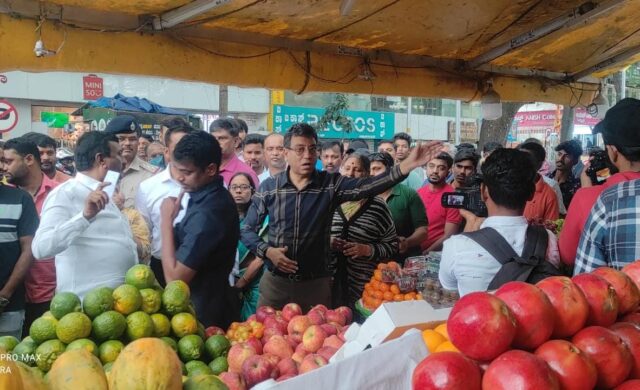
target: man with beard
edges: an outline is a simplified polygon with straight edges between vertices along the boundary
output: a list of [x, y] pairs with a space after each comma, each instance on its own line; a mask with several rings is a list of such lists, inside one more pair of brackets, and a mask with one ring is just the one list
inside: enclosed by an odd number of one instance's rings
[[574, 167], [580, 162], [580, 157], [583, 151], [579, 142], [575, 140], [570, 140], [561, 143], [555, 148], [556, 154], [556, 170], [549, 174], [549, 177], [555, 180], [559, 185], [562, 193], [564, 206], [568, 209], [571, 201], [576, 192], [580, 187], [580, 179], [574, 176], [573, 171]]
[[[51, 179], [41, 171], [40, 152], [35, 143], [23, 137], [8, 140], [5, 146], [3, 154], [5, 174], [9, 183], [30, 194], [35, 204], [36, 212], [40, 215], [44, 201], [48, 195], [59, 183]], [[31, 323], [49, 309], [50, 302], [55, 292], [56, 282], [56, 276], [54, 258], [48, 258], [32, 263], [26, 276], [25, 281], [26, 296], [25, 315], [23, 334], [27, 334]]]
[[453, 181], [449, 184], [455, 189], [466, 186], [467, 179], [476, 173], [479, 157], [473, 149], [461, 148], [456, 154], [454, 158], [454, 164], [452, 169], [454, 176]]
[[320, 157], [322, 162], [323, 170], [329, 173], [338, 173], [342, 163], [342, 157], [344, 153], [343, 145], [337, 141], [329, 141], [325, 142], [321, 145], [321, 153]]
[[111, 120], [107, 126], [105, 132], [116, 136], [121, 148], [121, 155], [124, 162], [124, 168], [121, 175], [119, 183], [119, 193], [124, 199], [124, 203], [117, 206], [121, 208], [130, 208], [134, 207], [135, 201], [135, 197], [141, 182], [154, 175], [158, 171], [156, 167], [138, 157], [138, 148], [139, 138], [141, 130], [134, 117], [129, 115], [122, 115]]
[[123, 163], [120, 154], [120, 145], [113, 134], [102, 132], [90, 132], [84, 134], [78, 141], [75, 151], [76, 166], [78, 171], [75, 177], [56, 187], [45, 200], [42, 210], [40, 225], [33, 240], [32, 247], [34, 258], [39, 259], [55, 257], [56, 273], [56, 291], [73, 292], [82, 298], [86, 293], [97, 286], [115, 288], [124, 282], [124, 276], [127, 270], [138, 262], [137, 250], [128, 221], [109, 198], [104, 188], [113, 183], [104, 182], [108, 170], [121, 171]]
[[72, 177], [56, 169], [57, 158], [56, 153], [57, 146], [54, 139], [44, 134], [34, 132], [30, 132], [21, 137], [36, 144], [40, 155], [40, 167], [42, 171], [48, 178], [53, 180], [58, 183], [63, 183]]
[[451, 236], [459, 231], [460, 224], [462, 221], [459, 210], [454, 208], [444, 208], [441, 203], [442, 195], [446, 192], [452, 192], [456, 190], [445, 182], [454, 161], [448, 153], [440, 153], [437, 157], [428, 162], [427, 167], [427, 176], [428, 184], [419, 189], [417, 192], [425, 206], [428, 222], [428, 230], [427, 239], [422, 242], [421, 247], [423, 253], [442, 250], [443, 242]]
[[[248, 134], [245, 138], [242, 144], [242, 154], [245, 164], [250, 166], [258, 177], [261, 183], [262, 181], [261, 176], [264, 176], [264, 172], [266, 171], [264, 163], [264, 136], [257, 134]], [[254, 184], [259, 185], [259, 182]]]
[[276, 133], [270, 133], [264, 140], [264, 152], [266, 168], [263, 173], [259, 176], [260, 184], [269, 177], [273, 177], [286, 169], [286, 163], [284, 155], [284, 135]]

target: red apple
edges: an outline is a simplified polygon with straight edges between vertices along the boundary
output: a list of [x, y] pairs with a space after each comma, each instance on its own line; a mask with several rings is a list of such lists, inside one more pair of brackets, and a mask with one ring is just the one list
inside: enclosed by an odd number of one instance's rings
[[619, 302], [615, 290], [612, 285], [600, 276], [593, 274], [581, 274], [573, 277], [572, 280], [581, 290], [584, 294], [589, 304], [589, 314], [586, 325], [594, 325], [606, 327], [615, 323], [618, 314], [619, 306]]
[[282, 316], [288, 323], [294, 316], [298, 315], [302, 315], [303, 313], [301, 307], [296, 303], [288, 303], [283, 307], [282, 312]]
[[281, 359], [280, 357], [273, 354], [267, 353], [266, 353], [262, 355], [267, 361], [269, 361], [275, 368]]
[[342, 313], [332, 310], [328, 310], [325, 314], [327, 323], [332, 323], [336, 324], [340, 326], [345, 326], [346, 324], [346, 319]]
[[259, 355], [254, 355], [245, 360], [242, 365], [242, 374], [246, 381], [248, 389], [259, 383], [271, 378], [276, 379], [279, 375], [278, 369], [264, 357]]
[[262, 323], [266, 320], [266, 318], [273, 316], [275, 316], [276, 312], [275, 309], [269, 306], [262, 306], [257, 308], [255, 315], [256, 315], [256, 320]]
[[570, 337], [583, 328], [587, 320], [589, 313], [589, 305], [582, 291], [572, 282], [570, 278], [562, 276], [552, 276], [544, 279], [535, 285], [547, 295], [554, 310], [555, 316], [554, 329], [552, 335], [555, 338], [563, 338]]
[[613, 331], [622, 339], [627, 346], [633, 358], [632, 365], [632, 369], [629, 378], [632, 379], [640, 379], [640, 330], [633, 324], [626, 322], [621, 322], [613, 325], [609, 328]]
[[512, 344], [516, 348], [527, 350], [533, 350], [549, 339], [553, 331], [555, 318], [553, 307], [544, 292], [535, 286], [524, 282], [514, 281], [503, 284], [495, 293], [495, 296], [501, 299], [507, 306], [515, 316], [517, 325], [516, 334]]
[[231, 347], [228, 353], [227, 358], [229, 367], [229, 371], [233, 372], [240, 373], [242, 368], [242, 365], [246, 359], [252, 356], [256, 355], [256, 350], [251, 346], [245, 343], [237, 343]]
[[632, 313], [628, 314], [620, 319], [619, 320], [618, 322], [626, 322], [631, 323], [639, 327], [640, 327], [640, 313], [635, 312], [637, 313]]
[[414, 370], [412, 377], [412, 390], [481, 390], [481, 372], [478, 366], [475, 362], [458, 352], [447, 351], [431, 354], [419, 363]]
[[451, 342], [463, 353], [473, 359], [484, 361], [492, 360], [508, 349], [514, 339], [516, 332], [516, 319], [507, 306], [498, 298], [485, 292], [476, 292], [463, 296], [454, 306], [447, 322], [447, 327]]
[[302, 363], [303, 360], [309, 353], [303, 350], [294, 352], [291, 358], [295, 361], [298, 365]]
[[247, 388], [244, 379], [241, 374], [234, 372], [224, 372], [218, 375], [219, 379], [224, 383], [225, 383], [229, 390], [246, 390]]
[[636, 379], [632, 379], [624, 382], [620, 385], [615, 388], [614, 390], [636, 390], [640, 389], [640, 380]]
[[302, 362], [299, 367], [299, 374], [303, 374], [328, 364], [327, 360], [321, 356], [317, 354], [310, 354], [305, 356]]
[[346, 326], [342, 328], [343, 329], [339, 331], [337, 335], [339, 339], [343, 341], [344, 342], [346, 342], [346, 332], [348, 331], [349, 327], [350, 326]]
[[519, 390], [536, 390], [540, 389], [551, 390], [560, 390], [560, 385], [557, 376], [551, 369], [544, 360], [531, 353], [519, 350], [512, 350], [502, 354], [491, 363], [484, 374], [482, 381], [482, 388], [494, 390], [511, 390], [515, 388]]
[[565, 340], [552, 340], [543, 344], [535, 351], [535, 355], [543, 359], [556, 374], [563, 390], [574, 390], [593, 389], [597, 381], [597, 370], [593, 361], [577, 347], [571, 343]]
[[294, 374], [286, 374], [281, 376], [276, 379], [277, 382], [281, 382], [294, 377], [298, 375]]
[[336, 312], [341, 313], [344, 317], [346, 321], [346, 324], [350, 324], [353, 320], [353, 315], [352, 311], [349, 307], [343, 306], [342, 306], [335, 309]]
[[639, 289], [640, 289], [640, 261], [637, 260], [632, 263], [628, 264], [623, 267], [621, 271], [631, 278]]
[[246, 342], [246, 343], [254, 348], [256, 352], [256, 354], [260, 354], [259, 355], [263, 353], [263, 346], [262, 344], [257, 338], [253, 337], [249, 337]]
[[277, 336], [277, 335], [270, 338], [265, 345], [263, 349], [265, 353], [269, 353], [277, 356], [281, 358], [285, 358], [289, 357], [293, 354], [293, 350], [289, 343], [285, 340], [283, 336]]
[[265, 329], [271, 328], [275, 328], [281, 331], [283, 334], [287, 332], [287, 327], [288, 323], [284, 319], [284, 318], [276, 316], [270, 316], [265, 319], [264, 324]]
[[329, 346], [323, 346], [323, 347], [319, 349], [316, 353], [321, 356], [325, 358], [328, 362], [330, 360], [333, 355], [337, 352], [337, 349]]
[[336, 349], [337, 350], [341, 348], [344, 343], [344, 341], [340, 340], [338, 336], [334, 335], [330, 336], [329, 336], [324, 340], [323, 345], [325, 347], [332, 347]]
[[631, 278], [622, 272], [609, 267], [599, 267], [591, 273], [600, 276], [611, 284], [615, 291], [619, 302], [619, 315], [630, 313], [636, 311], [640, 304], [640, 291]]
[[323, 324], [327, 322], [326, 317], [326, 312], [321, 310], [317, 310], [311, 309], [307, 314], [307, 316], [312, 324], [314, 325], [318, 325]]
[[282, 332], [279, 328], [275, 327], [270, 327], [272, 328], [265, 328], [263, 332], [262, 341], [264, 343], [266, 343], [271, 337], [276, 336], [282, 336], [287, 332]]
[[334, 324], [328, 323], [326, 324], [322, 324], [320, 325], [322, 329], [323, 329], [328, 336], [333, 335], [337, 335], [338, 331], [338, 326]]
[[302, 342], [302, 337], [307, 328], [312, 325], [312, 324], [308, 317], [303, 315], [294, 316], [289, 323], [287, 328], [288, 334], [293, 339], [297, 342]]
[[319, 305], [315, 305], [311, 310], [319, 310], [325, 312], [329, 310], [326, 306], [322, 304], [317, 304]]
[[312, 325], [304, 332], [302, 341], [304, 349], [310, 352], [315, 352], [322, 347], [324, 341], [327, 337], [327, 335], [322, 328], [318, 325]]
[[279, 361], [277, 365], [278, 368], [281, 376], [289, 374], [296, 375], [298, 374], [298, 369], [297, 364], [290, 356]]
[[285, 335], [284, 338], [289, 344], [294, 351], [296, 347], [297, 347], [299, 343], [298, 343], [293, 339], [288, 336], [290, 335]]
[[205, 339], [207, 339], [212, 336], [215, 335], [224, 335], [226, 334], [224, 330], [216, 326], [211, 326], [205, 329]]
[[597, 383], [598, 387], [607, 388], [612, 388], [622, 383], [629, 375], [631, 371], [633, 359], [629, 349], [621, 338], [612, 331], [606, 328], [598, 326], [592, 326], [584, 329], [573, 336], [572, 341], [583, 353], [590, 357], [595, 364], [598, 374], [598, 379]]

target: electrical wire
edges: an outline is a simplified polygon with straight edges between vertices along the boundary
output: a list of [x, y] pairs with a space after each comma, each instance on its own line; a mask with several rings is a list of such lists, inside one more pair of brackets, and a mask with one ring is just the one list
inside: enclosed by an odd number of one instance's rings
[[175, 40], [185, 44], [192, 47], [216, 56], [227, 58], [238, 59], [250, 59], [268, 56], [274, 53], [281, 51], [283, 49], [272, 49], [266, 52], [250, 55], [234, 55], [217, 52], [208, 48], [202, 46], [192, 42], [183, 37], [178, 36], [174, 34], [168, 33], [167, 36]]
[[309, 65], [305, 67], [303, 63], [302, 65], [297, 58], [288, 50], [287, 53], [296, 65], [306, 74], [310, 77], [321, 81], [329, 83], [342, 84], [344, 85], [349, 84], [355, 80], [358, 76], [357, 72], [352, 78], [346, 81], [341, 80], [345, 79], [360, 68], [361, 64], [358, 64], [347, 73], [341, 77], [335, 80], [329, 79], [319, 76], [315, 74], [310, 71], [311, 67], [311, 56], [308, 57]]

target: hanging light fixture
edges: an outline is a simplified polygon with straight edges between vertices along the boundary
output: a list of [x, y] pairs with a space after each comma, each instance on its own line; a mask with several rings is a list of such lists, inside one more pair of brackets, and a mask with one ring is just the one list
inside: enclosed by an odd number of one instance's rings
[[493, 89], [493, 83], [491, 79], [486, 82], [487, 88], [486, 92], [482, 95], [481, 100], [483, 119], [490, 120], [494, 120], [499, 119], [502, 115], [502, 107], [501, 98], [499, 94]]

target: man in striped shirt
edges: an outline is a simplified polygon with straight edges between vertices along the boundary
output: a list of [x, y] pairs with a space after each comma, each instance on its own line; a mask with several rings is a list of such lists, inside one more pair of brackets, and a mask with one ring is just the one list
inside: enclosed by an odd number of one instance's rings
[[[320, 172], [314, 169], [318, 151], [317, 134], [309, 124], [300, 123], [292, 126], [284, 137], [285, 156], [289, 166], [287, 170], [263, 182], [259, 191], [255, 194], [241, 230], [241, 241], [253, 252], [264, 260], [268, 269], [261, 281], [259, 306], [269, 305], [279, 308], [289, 302], [296, 302], [305, 310], [315, 304], [331, 305], [331, 274], [328, 269], [330, 228], [332, 214], [341, 202], [366, 198], [380, 193], [405, 179], [411, 170], [423, 165], [437, 154], [440, 148], [439, 142], [424, 143], [414, 147], [408, 157], [384, 174], [364, 179], [346, 178], [337, 173]], [[269, 233], [267, 242], [262, 241], [258, 234], [258, 230], [267, 216], [269, 217]]]
[[[25, 293], [24, 280], [33, 261], [33, 256], [31, 250], [31, 243], [39, 222], [38, 217], [34, 203], [29, 194], [19, 189], [0, 184], [0, 336], [10, 335], [19, 339], [21, 338], [25, 309]], [[0, 157], [0, 171], [4, 172], [4, 158]]]

